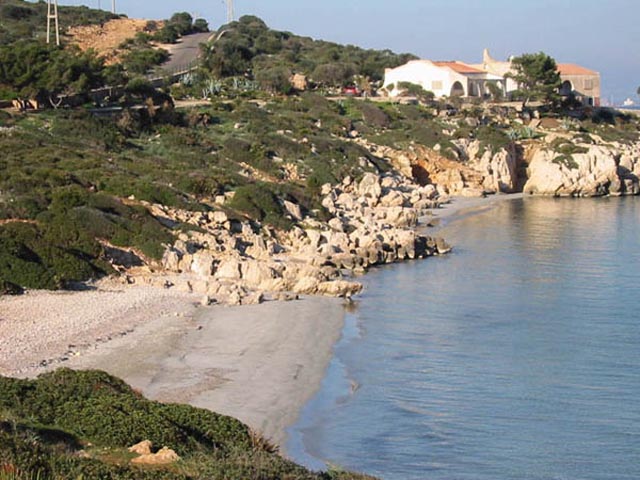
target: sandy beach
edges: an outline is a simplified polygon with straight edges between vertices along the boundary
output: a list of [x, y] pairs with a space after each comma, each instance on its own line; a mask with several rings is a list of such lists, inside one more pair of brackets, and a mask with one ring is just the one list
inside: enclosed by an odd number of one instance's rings
[[[301, 409], [319, 388], [343, 327], [344, 309], [342, 300], [314, 297], [288, 302], [269, 302], [251, 307], [200, 306], [200, 296], [169, 289], [115, 285], [105, 282], [96, 289], [78, 292], [30, 292], [23, 296], [0, 298], [0, 375], [33, 377], [43, 372], [63, 366], [79, 369], [101, 369], [122, 378], [149, 398], [162, 401], [186, 403], [236, 417], [281, 446], [285, 444], [287, 427], [295, 423]], [[515, 197], [509, 194], [486, 198], [459, 198], [435, 211], [433, 217], [444, 223], [491, 207], [495, 202]]]
[[340, 337], [344, 318], [343, 300], [329, 298], [309, 298], [288, 302], [272, 302], [253, 306], [233, 307], [217, 306], [203, 307], [198, 304], [200, 296], [159, 288], [129, 287], [116, 290], [101, 290], [81, 292], [33, 292], [17, 297], [0, 298], [0, 375], [30, 377], [62, 366], [77, 369], [100, 369], [122, 378], [149, 398], [160, 401], [186, 403], [236, 417], [279, 445], [284, 445], [286, 428], [296, 421], [299, 411], [318, 389], [332, 355], [333, 346]]

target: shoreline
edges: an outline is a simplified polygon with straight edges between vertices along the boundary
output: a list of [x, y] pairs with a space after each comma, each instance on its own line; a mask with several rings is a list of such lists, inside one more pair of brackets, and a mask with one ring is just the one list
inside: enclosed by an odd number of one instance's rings
[[[233, 307], [199, 305], [200, 296], [157, 287], [117, 286], [102, 281], [97, 290], [84, 292], [30, 292], [23, 296], [0, 298], [0, 375], [31, 377], [59, 367], [82, 369], [102, 369], [123, 379], [152, 400], [186, 403], [236, 417], [280, 446], [283, 454], [287, 438], [287, 429], [296, 423], [303, 408], [318, 392], [333, 356], [334, 347], [343, 334], [345, 311], [341, 300], [325, 297], [306, 297], [302, 300]], [[498, 201], [515, 198], [519, 195], [501, 195], [483, 198], [456, 198], [433, 212], [433, 218], [447, 223], [471, 210], [486, 209]], [[46, 316], [52, 320], [40, 325], [36, 318]]]
[[[486, 212], [504, 201], [517, 200], [526, 197], [521, 193], [513, 194], [500, 194], [483, 197], [451, 197], [449, 203], [443, 203], [440, 208], [433, 210], [433, 215], [423, 219], [416, 229], [422, 232], [437, 232], [454, 222], [460, 221], [474, 215]], [[332, 357], [327, 367], [327, 372], [322, 382], [330, 381], [329, 385], [319, 386], [316, 393], [311, 396], [309, 404], [315, 401], [319, 396], [323, 396], [318, 406], [326, 406], [327, 401], [338, 401], [342, 403], [356, 392], [358, 388], [357, 382], [348, 375], [340, 361], [336, 361], [336, 357]], [[290, 425], [289, 445], [291, 454], [295, 454], [294, 461], [312, 469], [320, 469], [326, 466], [326, 462], [312, 454], [305, 443], [303, 431], [308, 429], [312, 424], [309, 414], [314, 411], [312, 406], [311, 411], [302, 410], [296, 423]], [[354, 333], [355, 325], [355, 320], [350, 322], [347, 316], [353, 313], [345, 312], [345, 325], [336, 347], [346, 341], [348, 343], [358, 336]], [[378, 266], [383, 269], [388, 266]], [[429, 223], [436, 225], [430, 227]]]

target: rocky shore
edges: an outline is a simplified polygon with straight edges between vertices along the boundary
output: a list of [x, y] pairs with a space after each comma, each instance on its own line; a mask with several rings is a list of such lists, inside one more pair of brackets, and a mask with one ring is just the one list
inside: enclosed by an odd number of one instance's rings
[[[440, 204], [438, 191], [431, 185], [421, 186], [399, 174], [391, 173], [380, 175], [368, 172], [358, 183], [349, 177], [337, 186], [326, 185], [322, 186], [322, 204], [331, 217], [326, 223], [304, 216], [298, 205], [285, 201], [288, 216], [298, 223], [288, 231], [280, 231], [252, 222], [231, 219], [224, 207], [225, 197], [219, 200], [218, 209], [210, 212], [182, 211], [158, 205], [147, 205], [153, 215], [167, 223], [182, 223], [194, 227], [191, 231], [180, 234], [176, 242], [167, 249], [160, 265], [153, 268], [128, 268], [123, 278], [127, 283], [162, 286], [184, 292], [201, 294], [202, 304], [244, 305], [260, 303], [265, 300], [290, 300], [301, 294], [349, 297], [359, 292], [363, 286], [353, 278], [373, 266], [443, 254], [450, 252], [450, 246], [442, 239], [422, 235], [416, 232], [419, 219], [428, 217]], [[115, 263], [135, 263], [129, 256], [120, 252], [112, 257]]]

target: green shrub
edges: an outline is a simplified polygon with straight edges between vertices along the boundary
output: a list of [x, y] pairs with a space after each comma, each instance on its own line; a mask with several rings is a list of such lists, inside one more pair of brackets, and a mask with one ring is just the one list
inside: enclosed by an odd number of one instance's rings
[[122, 64], [127, 72], [136, 75], [144, 75], [153, 67], [162, 63], [169, 58], [169, 54], [165, 49], [147, 48], [140, 48], [132, 50], [123, 56], [122, 60]]

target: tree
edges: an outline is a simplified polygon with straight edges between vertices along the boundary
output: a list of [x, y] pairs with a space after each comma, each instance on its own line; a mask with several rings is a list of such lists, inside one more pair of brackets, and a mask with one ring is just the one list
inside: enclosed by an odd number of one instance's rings
[[524, 54], [513, 59], [511, 64], [512, 68], [512, 72], [507, 74], [507, 78], [512, 78], [518, 85], [518, 91], [513, 95], [523, 100], [523, 108], [525, 108], [528, 102], [537, 100], [549, 104], [555, 104], [559, 102], [560, 97], [558, 93], [562, 83], [555, 60], [551, 57], [542, 52], [534, 54]]
[[292, 74], [290, 70], [285, 67], [273, 67], [267, 69], [261, 70], [256, 73], [256, 79], [260, 86], [262, 88], [272, 93], [277, 93], [288, 94], [292, 91], [292, 87], [290, 79]]
[[503, 99], [504, 95], [503, 89], [501, 87], [497, 82], [487, 82], [486, 86], [492, 99], [497, 102], [501, 101]]
[[435, 99], [435, 94], [431, 91], [425, 90], [421, 85], [410, 82], [403, 81], [398, 83], [398, 89], [401, 90], [408, 95], [413, 96], [419, 101], [425, 103], [430, 103]]
[[192, 27], [193, 31], [197, 33], [202, 32], [209, 32], [209, 27], [208, 23], [205, 19], [201, 18], [197, 18], [194, 22]]
[[637, 93], [637, 94], [640, 98], [640, 86], [639, 86], [636, 93]]
[[104, 63], [91, 51], [83, 52], [77, 47], [68, 47], [64, 49], [32, 41], [21, 41], [0, 48], [0, 85], [13, 92], [13, 96], [19, 98], [36, 98], [42, 100], [52, 99], [61, 95], [85, 94], [91, 89], [104, 85]]
[[173, 14], [168, 23], [169, 24], [175, 26], [180, 36], [189, 34], [192, 32], [192, 28], [193, 18], [189, 13], [185, 12], [180, 12]]
[[323, 85], [336, 87], [343, 86], [352, 79], [353, 75], [356, 73], [356, 69], [354, 65], [347, 63], [325, 63], [317, 66], [313, 72], [312, 76], [315, 81]]

